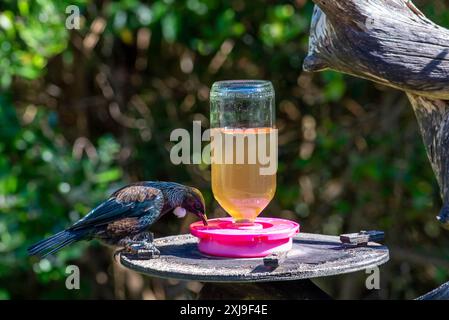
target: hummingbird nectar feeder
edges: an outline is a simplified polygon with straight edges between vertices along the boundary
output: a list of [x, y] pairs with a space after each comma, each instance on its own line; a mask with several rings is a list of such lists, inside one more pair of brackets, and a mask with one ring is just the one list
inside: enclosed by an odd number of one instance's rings
[[295, 222], [283, 219], [271, 218], [257, 218], [254, 223], [248, 224], [244, 224], [234, 223], [232, 218], [211, 219], [208, 226], [204, 226], [201, 221], [191, 224], [190, 228], [192, 235], [196, 236], [199, 240], [198, 249], [203, 253], [215, 256], [221, 256], [239, 258], [250, 258], [263, 257], [275, 252], [286, 251], [292, 249], [292, 238], [299, 230], [299, 225]]
[[[300, 226], [296, 222], [284, 219], [258, 216], [273, 199], [276, 188], [277, 150], [277, 130], [274, 124], [274, 89], [269, 81], [226, 81], [214, 83], [211, 92], [211, 176], [212, 188], [215, 199], [230, 216], [208, 220], [205, 226], [201, 220], [190, 225], [190, 234], [172, 236], [155, 239], [154, 245], [161, 251], [157, 259], [137, 259], [127, 254], [120, 255], [121, 264], [131, 269], [151, 276], [188, 281], [200, 281], [206, 283], [199, 298], [229, 293], [233, 297], [240, 297], [234, 292], [242, 292], [253, 298], [254, 287], [259, 292], [283, 292], [290, 298], [304, 297], [308, 298], [329, 297], [307, 279], [329, 276], [362, 270], [385, 263], [389, 258], [389, 249], [375, 242], [383, 238], [383, 232], [367, 231], [339, 236], [299, 233]], [[282, 284], [282, 289], [276, 284], [280, 281], [299, 281], [288, 285]], [[175, 211], [181, 217], [185, 212]]]
[[220, 81], [213, 84], [210, 95], [211, 103], [210, 121], [211, 125], [211, 161], [212, 189], [216, 200], [232, 218], [211, 219], [205, 227], [200, 221], [190, 225], [191, 234], [199, 239], [198, 250], [208, 255], [239, 258], [263, 257], [273, 253], [289, 251], [292, 247], [292, 237], [299, 232], [299, 226], [296, 222], [275, 218], [258, 218], [258, 216], [274, 197], [276, 186], [277, 152], [277, 130], [275, 126], [274, 90], [271, 82], [258, 80], [237, 80], [233, 81]]

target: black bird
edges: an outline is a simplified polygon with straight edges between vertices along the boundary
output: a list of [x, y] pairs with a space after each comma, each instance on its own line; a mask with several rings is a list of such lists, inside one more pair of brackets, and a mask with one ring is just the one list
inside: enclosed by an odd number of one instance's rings
[[158, 251], [153, 244], [152, 234], [148, 232], [148, 228], [166, 213], [172, 212], [179, 217], [183, 217], [188, 212], [195, 214], [207, 225], [207, 218], [205, 212], [205, 204], [201, 192], [195, 188], [171, 182], [154, 182], [148, 181], [135, 183], [124, 187], [114, 192], [109, 199], [99, 205], [70, 227], [48, 238], [38, 242], [28, 248], [28, 254], [43, 257], [56, 252], [68, 245], [81, 240], [99, 239], [107, 244], [122, 247], [128, 252], [142, 258], [160, 255]]

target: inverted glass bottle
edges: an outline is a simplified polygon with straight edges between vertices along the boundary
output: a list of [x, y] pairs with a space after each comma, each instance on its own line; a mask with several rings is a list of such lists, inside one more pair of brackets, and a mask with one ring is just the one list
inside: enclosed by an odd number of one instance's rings
[[275, 126], [275, 99], [273, 86], [270, 81], [252, 80], [237, 80], [233, 81], [221, 81], [213, 84], [210, 95], [211, 108], [210, 117], [211, 122], [212, 170], [212, 188], [215, 198], [219, 203], [233, 218], [235, 223], [253, 223], [256, 218], [274, 197], [276, 186], [277, 154], [277, 130]]

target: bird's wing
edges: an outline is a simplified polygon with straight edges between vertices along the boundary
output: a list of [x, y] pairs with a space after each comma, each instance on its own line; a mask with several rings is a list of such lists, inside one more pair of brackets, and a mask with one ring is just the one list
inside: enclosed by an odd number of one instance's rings
[[140, 185], [131, 185], [118, 190], [112, 194], [110, 198], [95, 208], [87, 215], [69, 228], [72, 230], [80, 229], [92, 226], [96, 226], [106, 224], [121, 218], [134, 217], [138, 217], [150, 214], [157, 216], [161, 213], [164, 203], [164, 198], [162, 192], [158, 189], [152, 187]]

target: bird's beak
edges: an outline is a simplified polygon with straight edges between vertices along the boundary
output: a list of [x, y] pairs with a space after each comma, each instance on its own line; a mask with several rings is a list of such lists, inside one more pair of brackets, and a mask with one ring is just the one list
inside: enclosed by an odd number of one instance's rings
[[199, 216], [200, 217], [202, 221], [204, 226], [207, 226], [208, 225], [207, 218], [206, 214], [204, 213], [200, 213]]
[[191, 214], [193, 214], [200, 218], [202, 221], [204, 226], [208, 226], [207, 218], [206, 214], [200, 211], [196, 211], [190, 210], [192, 211], [187, 211]]

